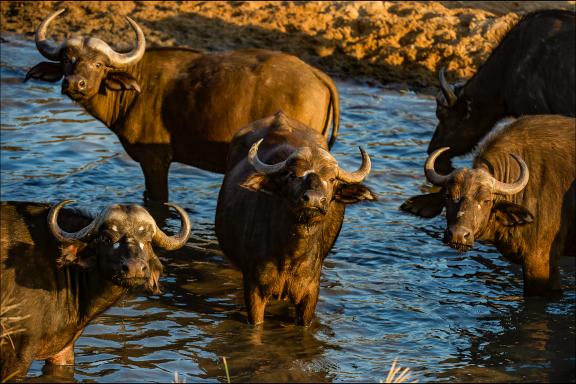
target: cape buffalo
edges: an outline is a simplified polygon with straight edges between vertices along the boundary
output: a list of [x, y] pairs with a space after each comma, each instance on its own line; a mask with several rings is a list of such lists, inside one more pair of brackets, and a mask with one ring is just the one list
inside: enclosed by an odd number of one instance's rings
[[90, 321], [111, 306], [131, 287], [144, 286], [155, 294], [160, 292], [158, 280], [162, 272], [162, 264], [153, 251], [152, 244], [167, 250], [178, 249], [186, 244], [190, 230], [190, 224], [186, 211], [175, 205], [168, 204], [179, 212], [182, 223], [181, 231], [176, 236], [168, 236], [158, 228], [154, 220], [145, 209], [137, 205], [111, 205], [94, 217], [78, 210], [62, 209], [71, 200], [66, 200], [51, 208], [46, 204], [18, 202], [2, 202], [0, 206], [1, 262], [0, 266], [2, 299], [7, 295], [18, 304], [12, 316], [22, 318], [17, 325], [22, 331], [11, 335], [10, 343], [2, 348], [0, 354], [0, 377], [3, 381], [9, 377], [26, 375], [32, 360], [46, 360], [47, 364], [74, 365], [74, 343]]
[[557, 259], [562, 255], [576, 255], [576, 226], [574, 220], [576, 212], [576, 119], [562, 116], [542, 115], [521, 118], [491, 135], [480, 146], [480, 150], [473, 163], [473, 169], [462, 168], [445, 175], [437, 173], [434, 169], [436, 159], [449, 148], [441, 148], [433, 152], [426, 161], [425, 172], [427, 178], [432, 184], [444, 187], [447, 227], [443, 242], [462, 252], [471, 249], [476, 238], [493, 244], [507, 258], [523, 265], [524, 295], [546, 295], [561, 288]]
[[115, 133], [129, 155], [142, 166], [146, 187], [144, 196], [146, 201], [168, 201], [168, 172], [170, 163], [174, 161], [221, 173], [225, 170], [227, 149], [234, 133], [244, 125], [282, 109], [288, 114], [328, 137], [331, 121], [333, 126], [329, 147], [333, 144], [337, 136], [339, 123], [339, 94], [330, 77], [293, 56], [279, 52], [255, 49], [206, 54], [191, 49], [167, 48], [145, 49], [145, 36], [135, 21], [126, 17], [137, 35], [135, 47], [128, 53], [116, 53], [104, 41], [90, 37], [73, 37], [56, 46], [47, 41], [46, 34], [50, 22], [65, 10], [61, 9], [48, 17], [36, 30], [36, 44], [40, 53], [52, 62], [42, 62], [31, 69], [26, 76], [25, 81], [31, 78], [54, 82], [63, 78], [61, 91], [78, 103]]
[[576, 55], [576, 15], [575, 11], [551, 10], [543, 10], [526, 15], [509, 31], [475, 75], [463, 85], [454, 88], [445, 81], [443, 70], [439, 74], [441, 93], [438, 94], [436, 114], [439, 121], [428, 148], [428, 155], [440, 147], [451, 147], [437, 161], [438, 170], [446, 173], [452, 170], [449, 158], [470, 152], [474, 147], [494, 126], [497, 121], [508, 116], [517, 117], [525, 115], [557, 114], [574, 117], [576, 113], [575, 79]]
[[253, 324], [263, 323], [266, 303], [273, 297], [288, 297], [296, 307], [297, 324], [308, 325], [313, 317], [319, 293], [319, 285], [322, 263], [338, 236], [342, 223], [346, 205], [365, 200], [375, 200], [374, 194], [365, 186], [359, 183], [368, 176], [371, 166], [369, 155], [361, 147], [362, 165], [357, 171], [349, 172], [340, 168], [320, 134], [279, 111], [274, 115], [254, 122], [238, 132], [231, 143], [227, 169], [219, 195], [216, 214], [216, 233], [223, 252], [243, 271], [244, 293], [249, 322]]

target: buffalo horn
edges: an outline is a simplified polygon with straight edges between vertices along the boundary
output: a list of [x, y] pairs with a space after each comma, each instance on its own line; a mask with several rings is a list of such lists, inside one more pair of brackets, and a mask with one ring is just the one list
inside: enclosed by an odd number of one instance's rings
[[521, 191], [527, 185], [529, 178], [529, 173], [528, 168], [525, 162], [519, 157], [513, 154], [511, 154], [518, 164], [520, 168], [520, 174], [516, 182], [510, 184], [508, 183], [501, 182], [495, 179], [493, 181], [493, 189], [495, 193], [499, 193], [509, 195], [515, 194]]
[[69, 233], [62, 230], [57, 223], [57, 219], [59, 211], [64, 205], [74, 202], [74, 200], [64, 200], [51, 208], [48, 215], [48, 225], [51, 232], [58, 242], [64, 243], [69, 242], [76, 240], [81, 240], [93, 233], [95, 229], [97, 229], [98, 223], [99, 221], [97, 216], [94, 220], [84, 228], [74, 233]]
[[[132, 51], [125, 53], [119, 53], [115, 51], [106, 43], [98, 39], [93, 39], [92, 43], [98, 50], [109, 58], [111, 65], [117, 67], [130, 65], [140, 60], [144, 54], [146, 45], [144, 33], [136, 22], [127, 16], [126, 18], [132, 27], [136, 34], [136, 44]], [[60, 9], [52, 14], [46, 19], [42, 23], [37, 30], [35, 36], [37, 48], [41, 54], [50, 60], [55, 61], [60, 61], [60, 51], [65, 43], [57, 47], [55, 47], [46, 40], [46, 33], [49, 23], [56, 17], [65, 11], [65, 9]]]
[[180, 231], [177, 235], [171, 236], [166, 235], [156, 224], [156, 230], [153, 237], [153, 242], [158, 246], [169, 251], [178, 249], [184, 246], [188, 240], [190, 234], [191, 228], [191, 224], [188, 215], [184, 209], [174, 204], [168, 203], [164, 204], [173, 208], [179, 213], [181, 220], [181, 227]]
[[424, 169], [426, 178], [433, 184], [437, 186], [443, 186], [452, 178], [452, 173], [445, 175], [441, 175], [436, 172], [434, 168], [435, 164], [435, 160], [436, 160], [438, 156], [449, 149], [449, 147], [443, 147], [436, 150], [431, 154], [428, 157], [425, 163]]
[[110, 60], [112, 66], [127, 66], [137, 62], [141, 59], [145, 52], [145, 46], [146, 46], [144, 33], [136, 22], [130, 18], [131, 17], [126, 16], [127, 21], [129, 22], [136, 34], [136, 46], [130, 52], [126, 53], [120, 53], [116, 52], [108, 46], [104, 49], [102, 53], [106, 54]]
[[36, 31], [35, 36], [35, 40], [38, 51], [45, 57], [50, 60], [55, 61], [60, 61], [60, 52], [63, 45], [57, 46], [52, 45], [46, 38], [46, 34], [47, 28], [50, 22], [59, 15], [65, 11], [65, 9], [60, 9], [52, 14], [42, 22]]
[[448, 103], [448, 107], [452, 107], [456, 102], [457, 101], [457, 97], [451, 85], [446, 81], [445, 76], [445, 69], [444, 67], [440, 69], [439, 74], [440, 87], [445, 99]]
[[253, 144], [250, 149], [248, 156], [248, 159], [250, 163], [258, 173], [267, 174], [272, 174], [277, 173], [283, 170], [286, 165], [288, 161], [296, 152], [294, 152], [285, 160], [275, 164], [267, 164], [261, 161], [258, 156], [258, 149], [260, 144], [262, 143], [263, 139], [261, 139]]
[[347, 183], [359, 183], [363, 181], [368, 175], [371, 169], [371, 161], [369, 156], [365, 150], [361, 147], [359, 147], [361, 153], [362, 159], [362, 163], [360, 167], [357, 171], [351, 172], [346, 171], [339, 167], [338, 168], [338, 179], [339, 179]]

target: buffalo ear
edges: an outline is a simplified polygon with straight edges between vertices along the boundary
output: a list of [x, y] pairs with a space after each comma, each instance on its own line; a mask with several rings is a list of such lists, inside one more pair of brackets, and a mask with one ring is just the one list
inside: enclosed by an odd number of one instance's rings
[[524, 225], [533, 222], [534, 218], [533, 214], [525, 208], [519, 205], [506, 201], [497, 201], [493, 207], [492, 210], [495, 215], [495, 219], [503, 225], [507, 226]]
[[24, 82], [28, 81], [31, 78], [37, 79], [49, 82], [55, 82], [60, 80], [63, 76], [62, 67], [60, 63], [48, 62], [41, 62], [29, 70], [25, 77]]
[[56, 263], [59, 269], [60, 268], [70, 265], [76, 265], [82, 268], [90, 268], [95, 265], [95, 261], [93, 257], [81, 257], [80, 254], [86, 248], [86, 244], [77, 241], [62, 245], [61, 245], [59, 249], [60, 255], [56, 258]]
[[376, 194], [363, 184], [356, 183], [354, 184], [342, 184], [338, 186], [334, 198], [335, 200], [345, 204], [352, 204], [357, 203], [361, 201], [376, 201], [377, 199]]
[[433, 193], [422, 195], [413, 196], [406, 200], [400, 207], [401, 210], [424, 218], [433, 218], [441, 213], [445, 205], [442, 193]]
[[114, 91], [129, 90], [133, 90], [139, 93], [142, 91], [136, 79], [129, 74], [125, 72], [110, 72], [104, 81], [107, 88]]
[[271, 184], [270, 178], [266, 175], [258, 173], [253, 173], [248, 176], [246, 180], [240, 184], [239, 183], [240, 187], [247, 189], [254, 192], [261, 192], [271, 194], [273, 189]]

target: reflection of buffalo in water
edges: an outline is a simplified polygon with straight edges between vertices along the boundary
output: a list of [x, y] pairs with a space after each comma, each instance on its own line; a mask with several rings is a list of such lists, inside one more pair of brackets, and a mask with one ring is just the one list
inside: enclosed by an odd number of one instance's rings
[[50, 209], [49, 205], [17, 202], [2, 203], [0, 207], [1, 257], [1, 289], [3, 293], [9, 293], [18, 304], [17, 315], [26, 316], [17, 325], [25, 330], [10, 337], [14, 347], [7, 346], [2, 348], [0, 357], [2, 379], [14, 374], [21, 376], [26, 374], [32, 360], [46, 360], [46, 364], [63, 365], [74, 365], [74, 343], [91, 320], [110, 307], [131, 287], [144, 286], [153, 292], [159, 292], [158, 280], [162, 272], [162, 265], [153, 250], [152, 245], [168, 250], [178, 249], [186, 243], [190, 232], [190, 223], [187, 215], [183, 209], [173, 205], [180, 215], [182, 222], [180, 233], [174, 236], [168, 236], [158, 228], [154, 220], [143, 207], [135, 205], [112, 205], [94, 217], [75, 210], [60, 209], [69, 201], [65, 201]]
[[446, 81], [441, 70], [440, 75], [441, 94], [437, 96], [437, 108], [436, 112], [439, 122], [428, 148], [429, 154], [441, 147], [451, 147], [437, 159], [437, 169], [444, 174], [451, 171], [450, 158], [468, 153], [495, 124], [499, 120], [508, 116], [518, 117], [524, 115], [560, 114], [567, 116], [576, 116], [575, 78], [576, 56], [576, 15], [574, 11], [544, 10], [526, 15], [502, 40], [500, 44], [472, 78], [463, 85], [453, 89]]
[[458, 359], [466, 363], [465, 367], [452, 369], [442, 372], [433, 379], [438, 380], [449, 379], [454, 382], [514, 382], [526, 377], [532, 377], [535, 382], [575, 382], [574, 357], [576, 353], [573, 313], [556, 313], [552, 307], [556, 304], [537, 298], [528, 298], [520, 301], [517, 305], [503, 302], [490, 305], [496, 306], [495, 313], [478, 320], [485, 325], [475, 330], [463, 330], [469, 339], [469, 347], [460, 349]]
[[[576, 210], [576, 192], [575, 188], [576, 172], [576, 119], [562, 116], [529, 116], [520, 119], [489, 137], [481, 144], [472, 169], [458, 169], [447, 175], [438, 174], [434, 168], [436, 158], [447, 148], [441, 148], [430, 155], [425, 166], [426, 177], [432, 184], [443, 187], [445, 191], [443, 204], [446, 208], [446, 222], [445, 243], [459, 250], [464, 251], [471, 249], [475, 239], [479, 239], [494, 243], [497, 249], [508, 259], [522, 264], [524, 277], [524, 291], [526, 295], [542, 295], [561, 288], [558, 266], [559, 258], [563, 255], [575, 255], [574, 240], [576, 233], [574, 214]], [[429, 195], [413, 197], [409, 203], [415, 207], [426, 206], [429, 202]], [[424, 208], [414, 212], [425, 217], [431, 217], [441, 213], [442, 207], [435, 210]]]
[[63, 78], [62, 91], [85, 108], [88, 112], [101, 121], [117, 135], [128, 154], [142, 166], [146, 185], [145, 198], [156, 201], [168, 201], [168, 174], [170, 163], [174, 161], [216, 172], [224, 172], [228, 146], [235, 132], [246, 124], [274, 113], [280, 109], [328, 138], [331, 120], [334, 128], [329, 143], [330, 147], [336, 138], [339, 124], [339, 102], [337, 89], [330, 77], [293, 56], [278, 52], [257, 49], [205, 54], [195, 50], [172, 48], [145, 49], [145, 39], [142, 31], [133, 20], [127, 18], [137, 35], [135, 48], [129, 53], [117, 53], [104, 42], [95, 38], [70, 38], [55, 47], [45, 39], [48, 24], [64, 10], [52, 14], [41, 24], [36, 33], [36, 43], [39, 51], [52, 62], [43, 62], [32, 68], [25, 77], [55, 82]]

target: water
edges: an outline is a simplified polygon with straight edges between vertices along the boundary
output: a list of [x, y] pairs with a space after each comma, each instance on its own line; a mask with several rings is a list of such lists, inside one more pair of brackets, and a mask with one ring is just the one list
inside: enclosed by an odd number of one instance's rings
[[[561, 270], [565, 294], [558, 300], [523, 299], [520, 268], [503, 259], [492, 247], [478, 244], [473, 251], [462, 255], [442, 245], [443, 217], [425, 221], [400, 212], [398, 206], [422, 187], [425, 150], [435, 124], [433, 99], [418, 94], [389, 91], [351, 82], [338, 82], [342, 101], [342, 129], [333, 152], [343, 166], [353, 170], [359, 163], [358, 145], [363, 145], [372, 157], [373, 171], [366, 183], [381, 197], [379, 202], [349, 206], [342, 231], [324, 266], [316, 318], [308, 329], [292, 325], [293, 311], [285, 302], [268, 305], [265, 327], [261, 332], [246, 324], [240, 275], [219, 251], [214, 232], [215, 203], [222, 176], [174, 163], [169, 174], [171, 200], [185, 207], [193, 223], [193, 235], [184, 250], [161, 255], [166, 274], [161, 280], [165, 293], [157, 297], [132, 293], [92, 322], [76, 343], [76, 367], [63, 377], [49, 372], [41, 378], [43, 362], [33, 363], [28, 380], [63, 380], [117, 382], [171, 382], [175, 371], [188, 382], [226, 381], [221, 357], [226, 356], [232, 381], [378, 381], [385, 378], [393, 359], [412, 370], [419, 381], [575, 381], [575, 260], [565, 259]], [[61, 93], [59, 83], [21, 82], [27, 70], [42, 59], [32, 43], [10, 35], [1, 45], [1, 199], [51, 202], [72, 198], [95, 211], [111, 203], [142, 203], [143, 177], [139, 166], [125, 154], [115, 135]], [[177, 231], [178, 220], [168, 219], [167, 230]]]

